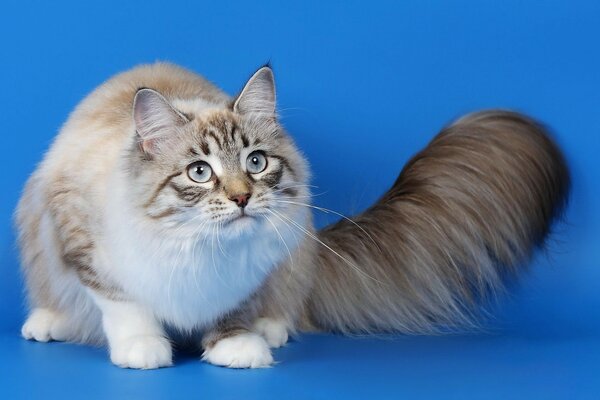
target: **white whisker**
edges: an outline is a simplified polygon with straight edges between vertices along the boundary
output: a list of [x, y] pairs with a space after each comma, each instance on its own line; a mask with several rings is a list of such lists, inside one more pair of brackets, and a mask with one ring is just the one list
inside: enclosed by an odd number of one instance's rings
[[[197, 276], [197, 269], [198, 267], [196, 257], [197, 259], [196, 248], [196, 247], [199, 241], [199, 238], [205, 226], [207, 225], [208, 221], [205, 221], [200, 227], [194, 239], [192, 251], [191, 253], [192, 255], [193, 262], [191, 266], [192, 268], [193, 278], [197, 289], [199, 289], [200, 288], [198, 283]], [[203, 245], [207, 236], [205, 233], [203, 240]], [[201, 252], [202, 252], [203, 246], [202, 244], [201, 248]]]
[[273, 200], [281, 203], [287, 203], [312, 208], [325, 213], [332, 213], [341, 217], [354, 225], [358, 228], [373, 242], [380, 252], [383, 252], [378, 244], [369, 233], [356, 222], [350, 218], [340, 213], [333, 210], [322, 207], [312, 205], [304, 203], [297, 202], [286, 200]]
[[[287, 189], [303, 187], [310, 188], [318, 188], [318, 186], [305, 184], [292, 184], [294, 185], [289, 185], [284, 187], [280, 187], [277, 189], [272, 191], [272, 193], [277, 193], [283, 191]], [[278, 187], [278, 184], [269, 187], [269, 189], [274, 189]]]
[[217, 227], [216, 231], [217, 235], [217, 243], [220, 250], [224, 257], [227, 259], [229, 258], [225, 251], [224, 251], [220, 241], [221, 227], [222, 222], [217, 222], [216, 227]]
[[322, 241], [315, 235], [302, 226], [294, 220], [279, 212], [272, 210], [274, 216], [279, 216], [280, 219], [284, 218], [290, 222], [294, 226], [329, 250], [338, 257], [344, 261], [357, 272], [365, 277], [381, 284], [384, 284], [372, 276], [367, 274], [363, 271], [357, 266], [346, 258], [334, 250], [329, 246]]
[[[277, 233], [281, 241], [284, 245], [288, 253], [290, 261], [291, 269], [292, 271], [294, 268], [294, 264], [292, 255], [290, 250], [286, 242], [281, 234], [279, 230], [276, 226], [268, 216], [269, 215], [264, 215], [264, 216], [267, 220], [273, 227]], [[267, 209], [267, 211], [271, 212], [272, 213], [271, 211]]]

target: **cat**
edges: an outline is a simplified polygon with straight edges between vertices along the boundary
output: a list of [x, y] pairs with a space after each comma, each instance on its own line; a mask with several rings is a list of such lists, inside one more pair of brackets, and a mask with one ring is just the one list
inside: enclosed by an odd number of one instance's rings
[[539, 123], [516, 112], [493, 110], [469, 114], [443, 129], [425, 148], [408, 162], [389, 191], [374, 206], [352, 219], [346, 217], [318, 233], [313, 225], [309, 166], [277, 118], [274, 75], [269, 65], [260, 68], [233, 99], [200, 76], [167, 62], [139, 66], [112, 78], [95, 90], [73, 111], [43, 160], [27, 182], [15, 214], [30, 313], [21, 330], [24, 338], [43, 342], [52, 340], [108, 345], [111, 361], [119, 367], [149, 369], [172, 365], [171, 339], [181, 337], [193, 340], [203, 349], [202, 359], [216, 365], [237, 368], [265, 367], [274, 364], [270, 349], [285, 345], [289, 335], [302, 330], [347, 333], [436, 333], [474, 325], [479, 304], [521, 271], [536, 247], [540, 247], [568, 198], [570, 177], [563, 155]]

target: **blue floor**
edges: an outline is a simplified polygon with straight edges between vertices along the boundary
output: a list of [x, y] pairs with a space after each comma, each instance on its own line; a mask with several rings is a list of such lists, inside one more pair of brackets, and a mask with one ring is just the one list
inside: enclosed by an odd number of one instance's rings
[[149, 371], [124, 370], [112, 365], [105, 349], [62, 343], [39, 343], [26, 341], [18, 335], [25, 311], [19, 306], [21, 296], [17, 273], [18, 265], [14, 252], [4, 251], [0, 265], [5, 280], [0, 281], [0, 318], [0, 399], [74, 398], [97, 399], [152, 399], [179, 398], [228, 399], [496, 399], [600, 399], [600, 329], [597, 266], [585, 267], [575, 264], [555, 264], [545, 257], [538, 255], [529, 274], [503, 297], [487, 324], [487, 329], [477, 334], [434, 337], [406, 337], [351, 338], [331, 335], [302, 335], [275, 352], [276, 366], [260, 370], [229, 370], [199, 362], [199, 354], [176, 352], [175, 367]]
[[266, 398], [289, 399], [386, 398], [505, 399], [597, 399], [600, 395], [600, 340], [596, 337], [536, 337], [512, 334], [459, 337], [404, 337], [393, 339], [354, 339], [322, 335], [306, 335], [275, 352], [278, 363], [274, 368], [258, 370], [230, 370], [201, 363], [195, 355], [178, 354], [175, 367], [151, 371], [122, 370], [110, 364], [104, 350], [62, 343], [27, 343], [15, 334], [3, 334], [0, 338], [0, 351], [5, 361], [0, 364], [0, 399], [60, 398], [67, 395], [73, 398], [143, 398], [150, 399], [189, 396], [206, 399], [251, 399]]
[[[19, 286], [4, 286], [1, 293], [10, 302], [0, 302], [0, 311], [4, 312], [0, 327], [0, 399], [75, 398], [97, 399], [166, 398], [241, 399], [526, 399], [600, 399], [600, 326], [597, 314], [587, 308], [598, 309], [596, 281], [579, 278], [593, 273], [597, 268], [551, 265], [545, 257], [538, 257], [529, 275], [503, 298], [488, 323], [488, 329], [478, 334], [435, 337], [406, 337], [351, 338], [331, 335], [302, 335], [274, 352], [277, 363], [273, 368], [258, 370], [230, 370], [201, 363], [198, 354], [176, 352], [175, 367], [149, 371], [123, 370], [111, 364], [105, 349], [70, 344], [28, 342], [19, 337], [19, 327], [24, 316], [19, 304]], [[15, 283], [18, 266], [14, 254], [2, 261], [1, 269], [6, 267], [4, 276]], [[569, 286], [570, 291], [560, 291]]]
[[[600, 4], [597, 0], [501, 1], [454, 0], [309, 1], [285, 2], [275, 0], [194, 2], [149, 0], [142, 2], [107, 0], [99, 2], [8, 0], [0, 8], [0, 35], [2, 47], [0, 113], [0, 400], [73, 398], [330, 399], [600, 399], [600, 86]], [[337, 336], [305, 335], [274, 353], [279, 364], [269, 370], [231, 371], [201, 363], [198, 355], [178, 354], [175, 367], [153, 371], [122, 370], [111, 365], [105, 350], [60, 343], [31, 343], [18, 338], [19, 328], [24, 319], [23, 294], [11, 217], [24, 183], [76, 103], [108, 77], [140, 63], [166, 59], [200, 72], [230, 93], [236, 93], [252, 71], [270, 59], [275, 69], [279, 107], [283, 122], [311, 162], [316, 204], [350, 215], [371, 205], [391, 184], [404, 164], [432, 138], [442, 125], [467, 112], [490, 107], [516, 108], [548, 124], [565, 153], [573, 174], [573, 193], [564, 224], [558, 226], [549, 244], [548, 257], [537, 257], [525, 279], [503, 299], [487, 334], [466, 336], [351, 339]], [[332, 221], [316, 214], [319, 227]]]

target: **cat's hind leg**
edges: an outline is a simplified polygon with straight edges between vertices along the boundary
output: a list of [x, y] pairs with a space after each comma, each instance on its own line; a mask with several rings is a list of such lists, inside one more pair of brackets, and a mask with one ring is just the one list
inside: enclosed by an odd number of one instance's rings
[[28, 340], [34, 340], [39, 342], [58, 341], [64, 341], [69, 340], [71, 333], [69, 326], [68, 320], [61, 312], [52, 310], [47, 308], [35, 308], [29, 315], [21, 330], [22, 336]]
[[281, 347], [287, 343], [288, 339], [288, 323], [283, 318], [276, 318], [263, 317], [256, 319], [253, 325], [253, 331], [261, 335], [266, 341], [270, 347], [275, 348]]

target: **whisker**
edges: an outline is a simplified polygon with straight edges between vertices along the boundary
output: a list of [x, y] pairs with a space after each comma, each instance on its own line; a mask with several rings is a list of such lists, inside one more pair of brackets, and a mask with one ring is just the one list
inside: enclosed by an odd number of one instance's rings
[[[277, 193], [283, 191], [287, 189], [302, 187], [313, 188], [318, 189], [318, 186], [305, 184], [294, 184], [287, 186], [278, 188], [279, 184], [276, 184], [268, 188], [274, 190], [272, 192], [273, 193]], [[272, 189], [276, 189], [277, 190], [275, 190]]]
[[[172, 233], [168, 233], [167, 237], [176, 237], [177, 235], [182, 229], [203, 216], [204, 215], [198, 215], [186, 221], [181, 225]], [[170, 240], [166, 239], [168, 240], [162, 240], [158, 246], [154, 251], [151, 257], [149, 258], [152, 260], [156, 258], [156, 257], [166, 244], [170, 242]]]
[[[193, 278], [197, 289], [200, 289], [200, 286], [198, 284], [197, 275], [198, 263], [196, 257], [197, 257], [196, 252], [196, 247], [199, 241], [199, 237], [202, 231], [209, 221], [207, 220], [200, 226], [196, 235], [194, 239], [192, 251], [192, 256], [193, 262], [191, 267], [192, 267]], [[201, 248], [201, 253], [203, 248], [204, 242], [207, 236], [208, 235], [204, 235]]]
[[287, 203], [312, 208], [325, 213], [332, 213], [341, 217], [354, 225], [358, 228], [373, 242], [380, 252], [382, 252], [382, 250], [378, 244], [369, 233], [356, 222], [350, 218], [340, 213], [333, 210], [322, 207], [312, 205], [304, 203], [297, 202], [286, 200], [274, 200], [274, 201], [283, 203]]
[[292, 198], [297, 199], [308, 199], [316, 197], [321, 196], [327, 193], [328, 192], [322, 192], [320, 193], [310, 194], [302, 196], [291, 196]]
[[223, 255], [227, 260], [229, 257], [225, 252], [220, 242], [220, 236], [221, 232], [220, 230], [222, 226], [222, 222], [218, 222], [216, 226], [217, 226], [217, 231], [216, 229], [217, 235], [217, 243], [220, 250]]
[[[207, 233], [205, 233], [203, 238], [202, 240], [202, 244], [200, 250], [200, 254], [203, 254], [205, 246], [208, 241], [208, 237], [211, 236]], [[202, 265], [202, 270], [200, 271], [204, 271], [204, 265]], [[203, 292], [199, 294], [205, 297]], [[208, 222], [207, 220], [205, 225], [208, 225], [209, 220]], [[206, 226], [203, 226], [203, 230], [204, 228]], [[195, 264], [197, 264], [197, 263], [195, 260]]]
[[[288, 253], [290, 261], [292, 271], [294, 268], [294, 264], [292, 255], [290, 250], [286, 242], [281, 234], [279, 230], [269, 217], [265, 214], [264, 216], [267, 220], [273, 227], [277, 233], [281, 241], [284, 245]], [[267, 209], [267, 211], [271, 211], [269, 210]]]
[[171, 271], [169, 277], [167, 289], [167, 298], [169, 302], [171, 299], [171, 285], [173, 276], [176, 268], [177, 268], [179, 261], [180, 256], [187, 241], [183, 240], [180, 243], [180, 245], [179, 250], [175, 259], [172, 265]]
[[216, 264], [214, 256], [214, 244], [215, 230], [215, 226], [213, 223], [213, 226], [211, 234], [211, 255], [213, 267], [214, 273], [215, 271], [215, 275], [219, 276], [217, 266], [216, 268]]
[[214, 243], [216, 235], [215, 233], [217, 226], [215, 223], [213, 226], [211, 242], [211, 254], [213, 266], [213, 269], [215, 273], [219, 280], [227, 286], [229, 286], [228, 282], [222, 278], [222, 277], [219, 272], [219, 270], [216, 264], [214, 254]]
[[329, 250], [338, 257], [344, 261], [357, 272], [365, 277], [374, 281], [378, 283], [383, 284], [383, 283], [361, 270], [361, 269], [346, 258], [334, 250], [329, 246], [322, 241], [315, 235], [303, 227], [295, 221], [285, 215], [272, 209], [273, 215], [277, 216], [281, 219], [283, 217], [304, 233], [308, 236], [316, 241], [322, 245]]

